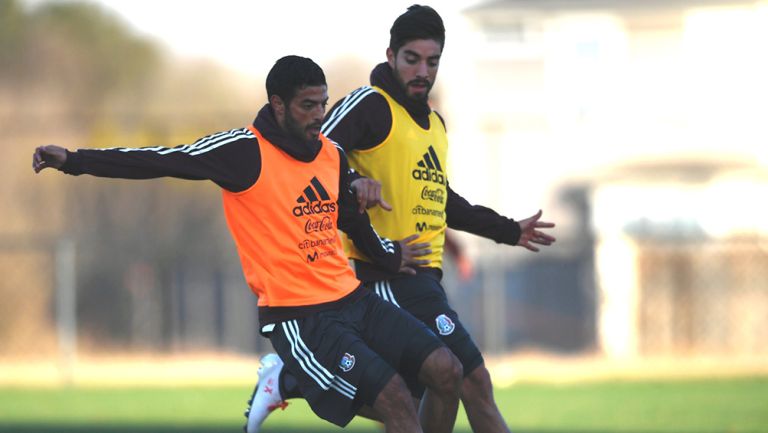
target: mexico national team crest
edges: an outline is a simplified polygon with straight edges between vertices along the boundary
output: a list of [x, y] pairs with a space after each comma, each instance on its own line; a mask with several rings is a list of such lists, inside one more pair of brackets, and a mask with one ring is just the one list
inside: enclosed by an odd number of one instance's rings
[[349, 371], [354, 367], [355, 363], [355, 356], [348, 353], [345, 353], [342, 357], [339, 366], [344, 372], [348, 372]]
[[436, 326], [438, 331], [440, 335], [449, 335], [455, 330], [455, 325], [451, 319], [444, 314], [442, 314], [436, 317]]

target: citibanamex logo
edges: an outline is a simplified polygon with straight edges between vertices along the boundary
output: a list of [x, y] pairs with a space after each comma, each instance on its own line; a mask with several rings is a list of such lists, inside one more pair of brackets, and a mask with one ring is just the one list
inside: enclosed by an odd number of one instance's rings
[[325, 216], [320, 220], [307, 220], [305, 227], [305, 232], [307, 233], [320, 232], [334, 229], [334, 225], [330, 217]]
[[299, 217], [307, 215], [336, 212], [337, 206], [335, 202], [324, 202], [316, 201], [318, 202], [313, 202], [295, 206], [293, 209], [293, 216]]

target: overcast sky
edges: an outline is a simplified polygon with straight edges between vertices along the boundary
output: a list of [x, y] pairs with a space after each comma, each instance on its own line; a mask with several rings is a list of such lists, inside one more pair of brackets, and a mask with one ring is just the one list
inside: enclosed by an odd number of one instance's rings
[[[310, 57], [321, 64], [330, 59], [353, 54], [372, 64], [384, 60], [384, 52], [389, 40], [389, 29], [394, 19], [416, 0], [372, 1], [352, 1], [334, 0], [312, 1], [287, 0], [283, 1], [211, 0], [180, 1], [160, 0], [87, 0], [96, 2], [113, 11], [123, 18], [138, 32], [154, 37], [174, 52], [183, 56], [208, 57], [248, 74], [263, 75], [277, 58], [289, 53]], [[442, 1], [433, 4], [445, 20], [450, 41], [453, 22], [458, 18], [459, 12], [478, 1]], [[457, 24], [453, 30], [455, 34], [462, 32]], [[27, 0], [38, 4], [41, 0]]]

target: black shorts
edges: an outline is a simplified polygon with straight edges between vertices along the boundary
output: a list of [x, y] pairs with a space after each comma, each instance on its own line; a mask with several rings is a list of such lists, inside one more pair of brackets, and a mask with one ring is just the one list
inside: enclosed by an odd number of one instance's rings
[[[446, 294], [438, 279], [428, 274], [408, 275], [388, 280], [365, 282], [365, 287], [377, 294], [383, 299], [409, 312], [432, 330], [454, 354], [461, 362], [465, 377], [483, 363], [482, 354], [460, 321], [456, 312], [449, 306]], [[424, 389], [414, 378], [404, 376], [414, 396], [419, 397], [423, 394]]]
[[444, 344], [421, 322], [372, 293], [366, 293], [359, 301], [348, 304], [337, 310], [324, 311], [305, 318], [277, 323], [269, 337], [273, 346], [287, 368], [297, 379], [299, 389], [315, 413], [320, 417], [341, 427], [346, 426], [363, 404], [372, 406], [384, 386], [399, 371], [404, 376], [415, 376], [428, 355]]

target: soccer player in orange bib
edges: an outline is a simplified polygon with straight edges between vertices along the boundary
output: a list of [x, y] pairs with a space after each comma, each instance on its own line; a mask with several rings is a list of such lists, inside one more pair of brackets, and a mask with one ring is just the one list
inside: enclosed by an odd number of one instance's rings
[[[320, 133], [328, 97], [325, 77], [321, 68], [309, 59], [289, 55], [277, 61], [265, 81], [269, 100], [249, 126], [209, 135], [192, 144], [173, 147], [82, 149], [73, 152], [55, 145], [37, 147], [32, 158], [35, 172], [51, 167], [72, 175], [88, 174], [102, 177], [143, 179], [167, 176], [195, 180], [211, 180], [221, 188], [226, 221], [236, 244], [247, 284], [258, 297], [260, 332], [269, 339], [297, 387], [319, 417], [344, 427], [364, 406], [384, 422], [386, 432], [421, 432], [416, 409], [403, 377], [413, 377], [439, 395], [448, 416], [455, 415], [462, 372], [460, 362], [424, 324], [362, 286], [349, 265], [337, 228], [345, 232], [365, 255], [392, 272], [415, 273], [414, 267], [423, 265], [430, 250], [425, 242], [413, 243], [415, 235], [396, 242], [377, 236], [367, 214], [361, 213], [349, 185], [349, 170], [345, 152]], [[261, 394], [275, 393], [274, 388], [263, 384]]]

